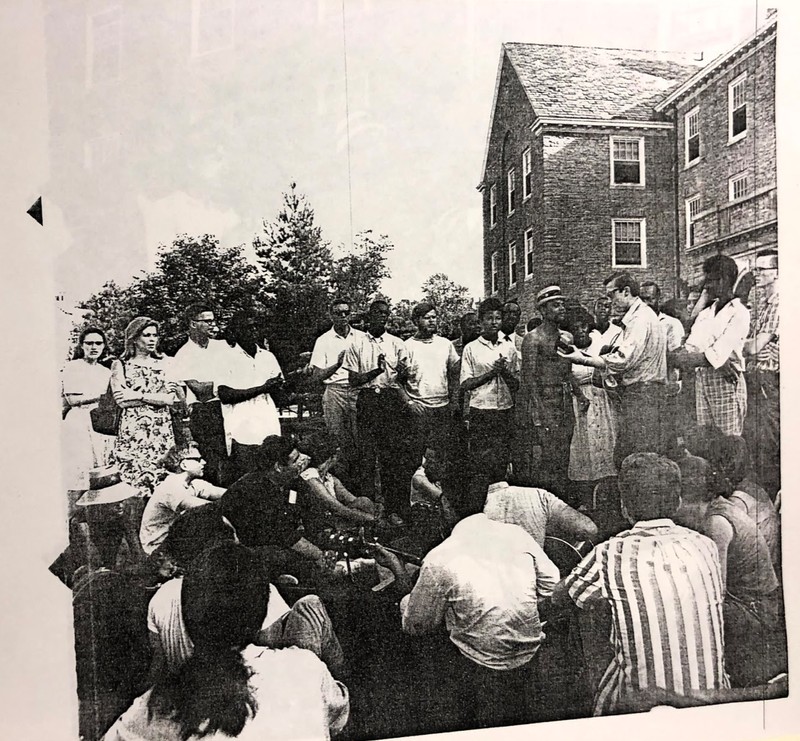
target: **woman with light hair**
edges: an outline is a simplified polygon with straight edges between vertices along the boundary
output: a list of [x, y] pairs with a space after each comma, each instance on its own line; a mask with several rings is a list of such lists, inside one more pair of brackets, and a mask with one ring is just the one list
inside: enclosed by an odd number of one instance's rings
[[125, 331], [125, 349], [121, 359], [114, 362], [111, 369], [111, 385], [115, 400], [122, 409], [118, 432], [111, 456], [112, 462], [118, 466], [122, 479], [137, 488], [141, 496], [149, 496], [164, 473], [161, 462], [165, 455], [175, 444], [170, 407], [186, 403], [181, 385], [170, 378], [166, 359], [158, 351], [158, 322], [148, 317], [137, 317], [129, 323]]

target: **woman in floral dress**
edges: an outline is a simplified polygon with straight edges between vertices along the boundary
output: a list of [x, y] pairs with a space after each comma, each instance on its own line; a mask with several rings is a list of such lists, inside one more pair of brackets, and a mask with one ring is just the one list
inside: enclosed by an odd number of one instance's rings
[[111, 456], [111, 462], [118, 466], [122, 480], [136, 487], [142, 496], [149, 496], [155, 486], [166, 473], [161, 466], [161, 459], [175, 443], [170, 408], [176, 404], [185, 404], [182, 387], [168, 376], [167, 360], [157, 352], [158, 338], [158, 323], [147, 317], [136, 317], [127, 327], [125, 333], [125, 350], [121, 359], [114, 362], [111, 369], [111, 382], [115, 400], [122, 409], [118, 433]]

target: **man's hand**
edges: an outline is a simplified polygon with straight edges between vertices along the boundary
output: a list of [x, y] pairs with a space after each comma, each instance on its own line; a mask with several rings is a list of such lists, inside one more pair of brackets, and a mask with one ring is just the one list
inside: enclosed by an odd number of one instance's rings
[[280, 376], [275, 376], [265, 381], [262, 387], [265, 393], [270, 393], [277, 390], [282, 385], [283, 381]]
[[377, 363], [376, 368], [380, 370], [381, 372], [385, 371], [386, 367], [386, 361], [385, 354], [381, 353], [377, 359]]
[[585, 357], [577, 349], [573, 344], [568, 347], [570, 348], [568, 352], [562, 351], [561, 349], [557, 349], [557, 355], [562, 358], [570, 361], [577, 364], [582, 364], [580, 361]]
[[424, 416], [426, 407], [421, 402], [414, 400], [408, 401], [407, 407], [415, 417], [420, 417]]
[[722, 366], [718, 369], [725, 380], [732, 383], [736, 383], [738, 379], [738, 373], [734, 367], [730, 358], [728, 358]]
[[343, 363], [346, 351], [342, 350], [339, 354], [337, 358], [337, 367], [341, 367]]
[[578, 412], [581, 414], [585, 414], [588, 410], [590, 406], [590, 402], [588, 398], [584, 395], [582, 391], [578, 391], [575, 396], [577, 403]]

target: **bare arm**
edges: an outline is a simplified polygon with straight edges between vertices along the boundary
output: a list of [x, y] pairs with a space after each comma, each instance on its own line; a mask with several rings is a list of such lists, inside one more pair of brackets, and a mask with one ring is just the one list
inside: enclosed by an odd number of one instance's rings
[[721, 568], [723, 592], [726, 588], [727, 582], [727, 552], [734, 535], [733, 529], [729, 522], [723, 517], [718, 515], [713, 515], [707, 519], [705, 529], [706, 534], [714, 541], [718, 549]]
[[587, 516], [579, 512], [568, 505], [564, 504], [563, 506], [554, 511], [551, 521], [555, 532], [575, 541], [587, 540], [593, 543], [597, 542], [598, 534], [598, 529], [595, 523]]
[[223, 385], [218, 386], [218, 394], [221, 402], [225, 404], [235, 404], [250, 400], [264, 394], [269, 393], [277, 389], [281, 381], [280, 376], [275, 376], [264, 383], [260, 385], [244, 389], [238, 389]]
[[312, 372], [314, 380], [322, 381], [326, 380], [336, 373], [342, 365], [345, 354], [345, 350], [342, 350], [339, 355], [335, 363], [325, 368], [312, 367]]
[[213, 390], [214, 384], [210, 381], [199, 381], [195, 379], [189, 379], [185, 381], [187, 386], [192, 392], [198, 400], [202, 402], [207, 401], [213, 397]]
[[775, 339], [775, 334], [768, 332], [760, 332], [753, 338], [746, 340], [744, 347], [744, 354], [750, 356], [756, 355], [764, 349], [769, 343]]

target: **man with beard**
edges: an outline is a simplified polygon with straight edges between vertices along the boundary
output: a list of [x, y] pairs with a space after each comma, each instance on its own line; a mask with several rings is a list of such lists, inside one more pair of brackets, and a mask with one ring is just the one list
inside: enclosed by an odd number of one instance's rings
[[[537, 296], [537, 306], [542, 315], [542, 323], [526, 335], [522, 344], [522, 358], [521, 379], [517, 407], [519, 466], [522, 470], [514, 472], [530, 484], [540, 486], [563, 496], [567, 487], [567, 474], [574, 421], [572, 394], [571, 363], [558, 355], [557, 347], [561, 339], [559, 328], [566, 318], [565, 302], [559, 286], [551, 285], [541, 290]], [[533, 452], [536, 447], [541, 459], [537, 462]]]

